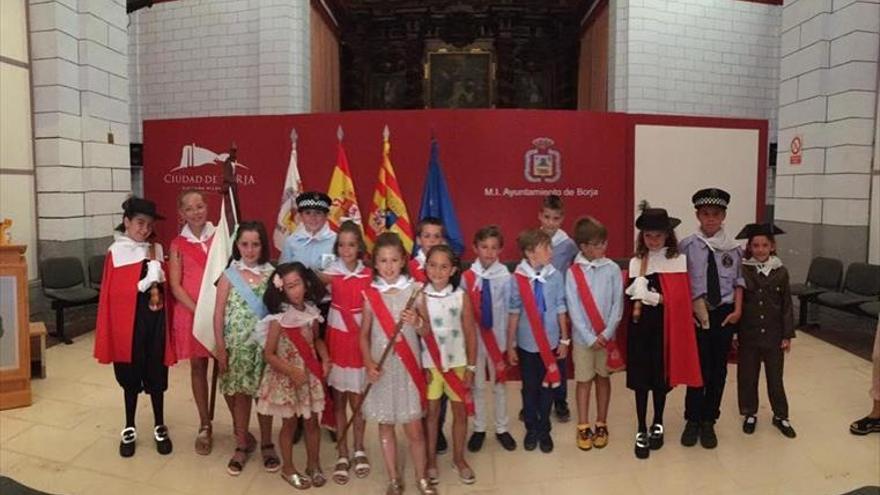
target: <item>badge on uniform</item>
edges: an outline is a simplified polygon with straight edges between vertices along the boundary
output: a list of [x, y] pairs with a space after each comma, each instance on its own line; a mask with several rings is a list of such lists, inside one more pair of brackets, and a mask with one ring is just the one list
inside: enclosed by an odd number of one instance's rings
[[729, 268], [733, 266], [733, 258], [727, 253], [725, 253], [722, 257], [722, 264], [725, 268]]
[[336, 257], [333, 253], [325, 253], [321, 254], [320, 261], [320, 269], [323, 270], [327, 269], [331, 264], [335, 261]]

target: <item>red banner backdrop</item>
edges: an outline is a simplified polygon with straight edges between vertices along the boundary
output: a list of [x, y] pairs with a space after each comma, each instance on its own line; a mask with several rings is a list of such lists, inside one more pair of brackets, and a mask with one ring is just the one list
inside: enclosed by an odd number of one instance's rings
[[[563, 226], [568, 232], [576, 218], [586, 214], [594, 215], [609, 227], [609, 256], [624, 257], [632, 251], [632, 164], [626, 150], [630, 144], [631, 123], [625, 114], [558, 111], [496, 110], [451, 111], [428, 110], [424, 111], [377, 111], [323, 114], [225, 117], [151, 121], [144, 122], [144, 168], [145, 196], [158, 202], [159, 210], [170, 219], [158, 225], [160, 240], [167, 243], [178, 230], [176, 197], [181, 190], [191, 188], [218, 192], [222, 183], [220, 163], [234, 142], [239, 150], [237, 174], [243, 219], [260, 219], [270, 232], [275, 222], [291, 148], [290, 131], [296, 129], [299, 168], [305, 190], [327, 190], [336, 155], [337, 128], [340, 124], [362, 213], [368, 212], [380, 164], [383, 126], [388, 125], [391, 133], [391, 157], [411, 218], [416, 219], [428, 162], [432, 135], [439, 141], [442, 164], [467, 245], [477, 229], [489, 223], [500, 224], [506, 238], [505, 261], [520, 258], [514, 239], [521, 230], [538, 225], [537, 216], [543, 196], [554, 193], [563, 197], [567, 214]], [[219, 195], [210, 196], [211, 217], [218, 215]]]

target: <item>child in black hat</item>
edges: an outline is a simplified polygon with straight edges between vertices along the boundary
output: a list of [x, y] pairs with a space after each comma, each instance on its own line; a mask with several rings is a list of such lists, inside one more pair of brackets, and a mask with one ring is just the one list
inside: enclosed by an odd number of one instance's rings
[[172, 451], [172, 444], [163, 418], [164, 395], [168, 382], [168, 368], [175, 360], [165, 320], [164, 301], [166, 280], [161, 245], [150, 243], [154, 221], [164, 219], [157, 212], [154, 202], [132, 196], [123, 203], [123, 223], [116, 228], [120, 233], [110, 247], [105, 262], [97, 316], [94, 354], [100, 363], [113, 363], [116, 380], [124, 390], [125, 420], [119, 452], [122, 457], [131, 457], [135, 452], [136, 439], [135, 418], [138, 394], [143, 391], [150, 395], [155, 421], [154, 436], [158, 452], [164, 456]]
[[[626, 385], [635, 393], [638, 428], [635, 444], [635, 457], [642, 459], [648, 458], [651, 450], [661, 449], [664, 442], [663, 416], [668, 392], [676, 385], [700, 386], [702, 382], [696, 343], [691, 316], [691, 305], [686, 256], [679, 253], [674, 228], [681, 222], [676, 218], [669, 217], [665, 209], [648, 207], [643, 203], [644, 208], [635, 225], [639, 230], [635, 254], [629, 263], [628, 274], [629, 284], [625, 292], [633, 302], [632, 320], [629, 324], [627, 336], [627, 362]], [[649, 391], [652, 396], [654, 414], [650, 429], [646, 421]]]
[[336, 239], [336, 234], [329, 225], [328, 219], [331, 203], [330, 197], [324, 193], [314, 191], [301, 193], [296, 199], [296, 205], [299, 216], [298, 223], [294, 232], [286, 239], [279, 262], [284, 263], [297, 261], [303, 263], [306, 267], [316, 271], [320, 271], [327, 267], [334, 260], [333, 249]]
[[758, 408], [758, 381], [762, 362], [766, 371], [768, 393], [774, 416], [772, 422], [786, 437], [795, 438], [795, 432], [788, 420], [788, 406], [783, 383], [784, 354], [790, 350], [791, 340], [795, 337], [792, 306], [788, 272], [775, 252], [775, 235], [784, 234], [782, 230], [769, 223], [748, 225], [737, 235], [736, 239], [748, 239], [746, 250], [746, 259], [743, 263], [743, 276], [745, 283], [743, 294], [743, 315], [739, 324], [738, 337], [735, 342], [738, 346], [738, 363], [737, 372], [739, 412], [744, 416], [743, 431], [748, 434], [754, 433], [757, 421], [756, 415]]
[[685, 415], [687, 423], [681, 438], [682, 446], [694, 446], [698, 440], [703, 447], [709, 449], [717, 446], [717, 437], [713, 427], [720, 414], [720, 406], [727, 375], [727, 360], [736, 326], [741, 316], [742, 287], [744, 283], [741, 273], [742, 251], [738, 242], [726, 233], [723, 224], [730, 199], [730, 194], [718, 188], [706, 188], [698, 191], [691, 197], [700, 226], [696, 233], [683, 239], [678, 249], [686, 255], [693, 299], [693, 310], [704, 385], [700, 387], [689, 387], [686, 394]]

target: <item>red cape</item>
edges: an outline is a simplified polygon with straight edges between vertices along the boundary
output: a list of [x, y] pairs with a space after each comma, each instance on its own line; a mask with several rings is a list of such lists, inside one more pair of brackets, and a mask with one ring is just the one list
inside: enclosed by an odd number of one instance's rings
[[664, 358], [669, 386], [684, 385], [692, 387], [702, 387], [703, 383], [696, 340], [695, 327], [692, 315], [691, 293], [687, 272], [677, 273], [658, 273], [663, 296], [664, 314]]
[[[141, 262], [119, 267], [113, 267], [112, 254], [108, 252], [105, 261], [97, 314], [94, 353], [95, 358], [102, 364], [115, 363], [130, 363], [138, 292], [137, 284], [140, 279], [142, 264]], [[169, 366], [176, 362], [168, 318], [170, 311], [165, 311], [165, 348], [164, 365]], [[168, 297], [167, 284], [163, 284], [164, 300], [167, 307]]]

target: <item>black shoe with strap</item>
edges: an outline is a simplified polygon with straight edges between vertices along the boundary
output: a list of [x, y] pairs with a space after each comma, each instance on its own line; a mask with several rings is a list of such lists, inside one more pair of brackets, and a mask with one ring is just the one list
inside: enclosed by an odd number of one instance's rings
[[664, 443], [664, 428], [662, 424], [656, 423], [650, 427], [650, 431], [648, 437], [649, 448], [652, 450], [658, 450], [663, 447]]
[[121, 431], [121, 441], [119, 447], [119, 452], [120, 456], [125, 458], [133, 456], [136, 450], [136, 445], [137, 433], [135, 427], [127, 427]]
[[154, 428], [154, 440], [155, 438], [157, 452], [161, 455], [167, 455], [171, 453], [174, 448], [170, 439], [168, 428], [164, 425], [159, 425]]
[[780, 418], [774, 416], [772, 422], [775, 427], [780, 430], [783, 435], [789, 438], [796, 438], [796, 433], [788, 419]]
[[634, 450], [635, 456], [639, 459], [646, 459], [650, 456], [649, 440], [647, 432], [637, 432], [636, 437]]
[[743, 423], [742, 428], [743, 432], [747, 434], [753, 434], [756, 428], [757, 418], [753, 415], [746, 415]]

